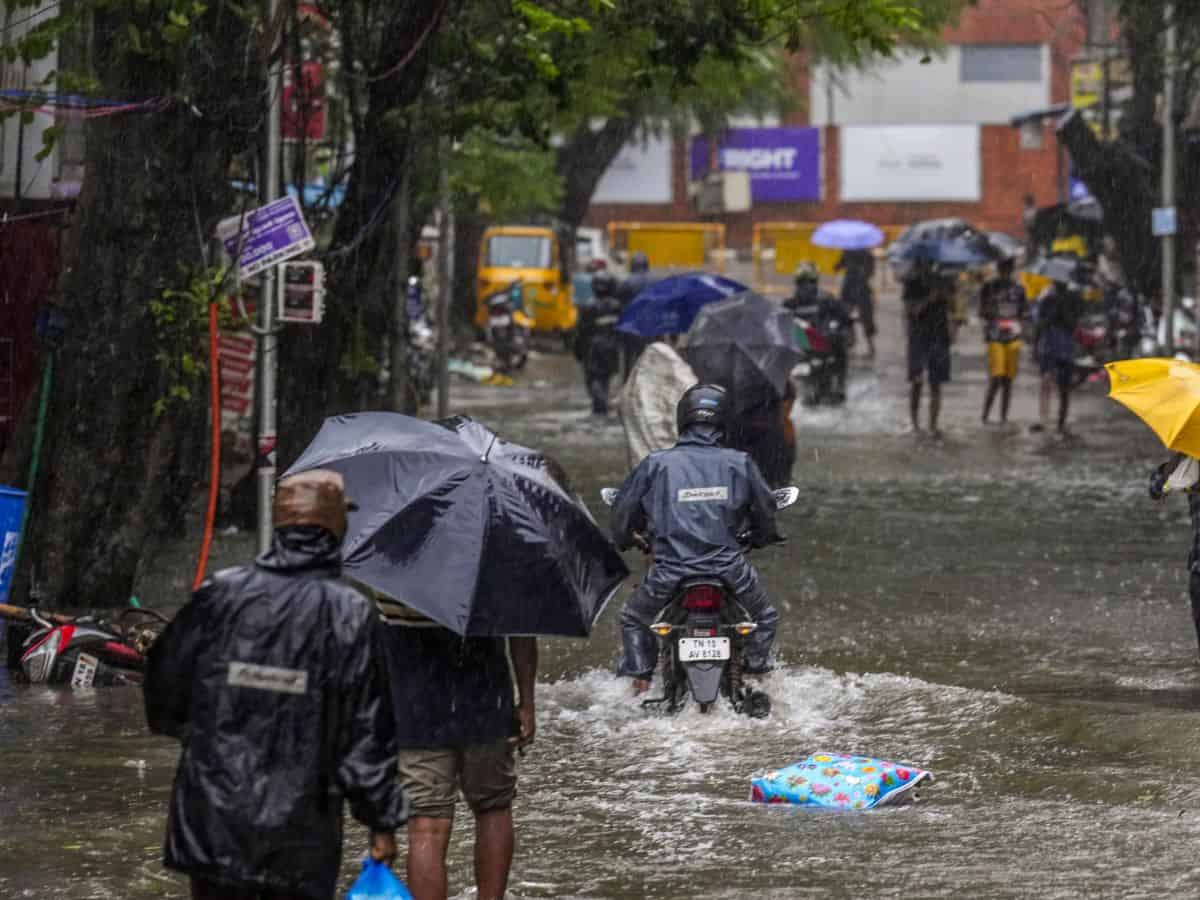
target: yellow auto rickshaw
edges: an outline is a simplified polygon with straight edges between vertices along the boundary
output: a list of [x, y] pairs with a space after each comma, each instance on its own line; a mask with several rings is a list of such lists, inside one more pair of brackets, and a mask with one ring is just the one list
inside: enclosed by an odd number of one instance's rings
[[530, 226], [494, 226], [484, 232], [479, 253], [477, 306], [474, 323], [481, 328], [486, 327], [488, 315], [486, 298], [518, 281], [523, 284], [523, 311], [532, 321], [533, 330], [544, 333], [557, 333], [566, 336], [575, 328], [578, 314], [573, 302], [570, 281], [565, 277], [558, 238], [551, 228]]

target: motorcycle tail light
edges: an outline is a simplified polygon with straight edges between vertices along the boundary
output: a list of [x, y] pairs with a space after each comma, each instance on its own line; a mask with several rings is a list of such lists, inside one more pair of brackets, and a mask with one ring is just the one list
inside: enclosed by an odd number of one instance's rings
[[56, 629], [40, 642], [25, 653], [21, 660], [21, 664], [26, 676], [32, 684], [45, 683], [49, 678], [53, 664], [58, 654], [62, 639], [61, 632]]
[[756, 631], [758, 627], [757, 623], [751, 622], [742, 622], [734, 625], [734, 630], [741, 636], [746, 636]]
[[666, 637], [672, 632], [673, 626], [668, 623], [659, 622], [651, 625], [650, 630], [661, 637]]
[[700, 610], [715, 610], [720, 608], [724, 594], [720, 588], [712, 585], [697, 585], [686, 590], [680, 605], [685, 609], [693, 611]]
[[825, 336], [816, 328], [810, 325], [805, 328], [806, 337], [810, 348], [813, 352], [820, 353], [826, 353], [830, 352], [831, 347]]

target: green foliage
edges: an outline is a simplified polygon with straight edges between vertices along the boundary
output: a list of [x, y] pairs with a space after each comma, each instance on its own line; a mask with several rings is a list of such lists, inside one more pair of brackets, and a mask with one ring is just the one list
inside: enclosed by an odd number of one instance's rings
[[562, 189], [561, 179], [555, 170], [555, 157], [552, 150], [521, 135], [502, 135], [482, 127], [475, 127], [467, 134], [454, 155], [451, 171], [451, 188], [458, 197], [476, 198], [478, 211], [487, 216], [501, 221], [555, 209], [561, 197]]
[[186, 286], [181, 289], [164, 289], [159, 296], [150, 300], [146, 305], [155, 333], [154, 358], [165, 381], [164, 393], [154, 402], [155, 416], [161, 416], [177, 404], [186, 404], [192, 400], [194, 389], [207, 371], [207, 353], [204, 340], [210, 304], [219, 303], [224, 317], [228, 320], [228, 299], [225, 293], [228, 269], [224, 267], [202, 267], [191, 270], [181, 266], [181, 280]]

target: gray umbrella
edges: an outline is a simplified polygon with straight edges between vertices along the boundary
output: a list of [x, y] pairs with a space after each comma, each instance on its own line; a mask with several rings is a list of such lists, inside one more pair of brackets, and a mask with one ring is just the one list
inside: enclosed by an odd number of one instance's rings
[[781, 396], [785, 393], [790, 372], [804, 355], [793, 339], [793, 320], [791, 314], [756, 293], [746, 292], [729, 299], [710, 304], [702, 308], [683, 340], [680, 353], [703, 381], [721, 384], [735, 393], [766, 382]]
[[1035, 274], [1056, 282], [1067, 283], [1076, 281], [1079, 275], [1079, 260], [1073, 256], [1052, 256], [1040, 258], [1028, 267], [1028, 271]]

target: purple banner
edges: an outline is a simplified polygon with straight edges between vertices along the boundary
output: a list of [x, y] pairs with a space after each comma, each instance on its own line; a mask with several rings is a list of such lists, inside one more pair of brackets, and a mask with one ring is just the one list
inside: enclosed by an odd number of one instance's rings
[[[819, 201], [821, 197], [820, 148], [820, 131], [816, 128], [735, 128], [725, 132], [717, 152], [717, 166], [720, 171], [749, 171], [752, 201], [756, 203]], [[700, 179], [708, 168], [708, 148], [706, 139], [701, 136], [693, 138], [690, 150], [692, 180]]]

